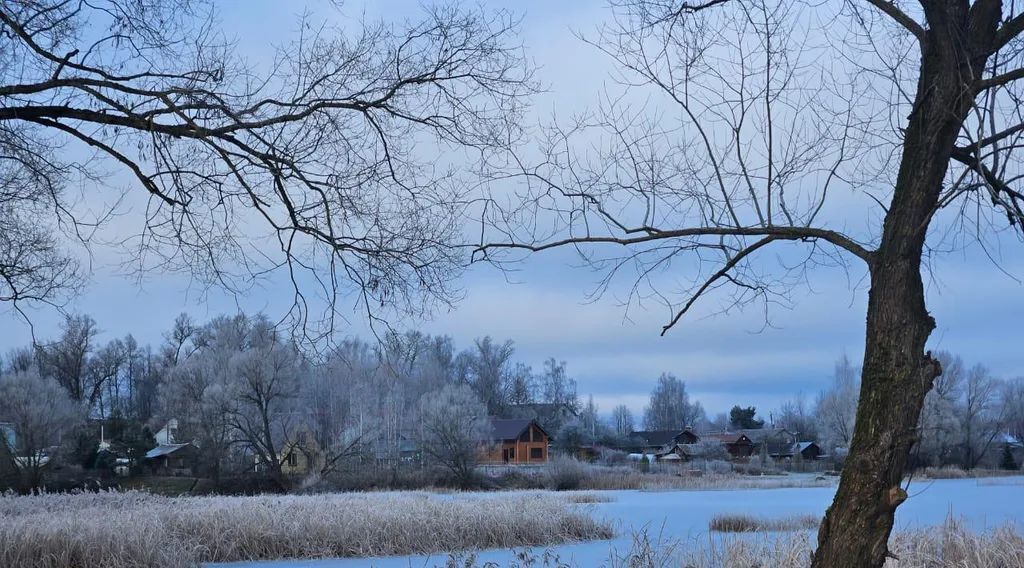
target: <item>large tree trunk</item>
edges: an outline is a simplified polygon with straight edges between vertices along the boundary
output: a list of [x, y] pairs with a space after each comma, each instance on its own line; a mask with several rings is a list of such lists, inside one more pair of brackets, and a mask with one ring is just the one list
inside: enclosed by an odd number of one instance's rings
[[881, 242], [871, 261], [871, 277], [861, 391], [853, 439], [837, 493], [819, 529], [818, 546], [812, 561], [813, 568], [858, 568], [881, 567], [885, 562], [895, 511], [907, 496], [901, 485], [925, 396], [941, 369], [924, 349], [935, 322], [926, 310], [921, 265], [926, 232], [941, 191], [957, 136], [973, 103], [976, 87], [987, 58], [987, 46], [977, 44], [993, 37], [999, 9], [995, 3], [995, 18], [968, 14], [967, 2], [936, 2], [929, 7], [927, 40], [923, 44], [921, 68], [914, 107], [910, 116], [902, 151], [902, 159], [890, 207], [885, 219]]

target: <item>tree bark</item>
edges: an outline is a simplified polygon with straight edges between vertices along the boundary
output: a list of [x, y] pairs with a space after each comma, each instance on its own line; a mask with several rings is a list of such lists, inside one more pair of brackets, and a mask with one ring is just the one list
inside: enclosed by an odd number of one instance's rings
[[853, 440], [837, 493], [819, 529], [818, 546], [811, 561], [814, 568], [854, 568], [881, 567], [889, 554], [887, 545], [897, 507], [908, 497], [901, 486], [924, 400], [941, 366], [924, 349], [935, 324], [926, 307], [920, 267], [928, 226], [939, 197], [957, 137], [972, 106], [989, 53], [988, 44], [994, 36], [1000, 10], [998, 3], [984, 2], [994, 13], [973, 12], [965, 2], [934, 2], [925, 6], [929, 25], [922, 46], [921, 67], [914, 106], [909, 118], [893, 198], [885, 219], [881, 243], [869, 262], [871, 279], [861, 388]]

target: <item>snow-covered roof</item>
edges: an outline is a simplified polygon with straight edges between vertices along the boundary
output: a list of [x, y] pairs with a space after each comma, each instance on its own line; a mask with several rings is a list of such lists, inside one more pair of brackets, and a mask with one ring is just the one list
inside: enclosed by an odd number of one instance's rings
[[1017, 447], [1024, 445], [1018, 438], [1013, 435], [1008, 433], [1004, 433], [999, 436], [999, 442], [1010, 446]]
[[145, 458], [151, 459], [169, 455], [189, 445], [187, 442], [182, 444], [167, 444], [158, 446], [150, 450], [145, 454]]

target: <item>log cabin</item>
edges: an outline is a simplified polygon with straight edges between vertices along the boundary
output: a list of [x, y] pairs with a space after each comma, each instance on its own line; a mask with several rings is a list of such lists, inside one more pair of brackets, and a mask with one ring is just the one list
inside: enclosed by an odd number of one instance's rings
[[524, 419], [499, 419], [493, 418], [491, 422], [491, 430], [489, 439], [482, 458], [482, 463], [493, 464], [538, 464], [547, 462], [550, 437], [546, 431], [534, 420]]

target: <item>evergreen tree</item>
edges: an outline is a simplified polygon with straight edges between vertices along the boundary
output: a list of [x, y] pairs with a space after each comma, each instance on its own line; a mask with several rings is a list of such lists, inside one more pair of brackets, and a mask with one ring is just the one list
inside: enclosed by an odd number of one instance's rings
[[1008, 470], [1018, 470], [1018, 465], [1014, 458], [1011, 450], [1009, 444], [1004, 444], [1003, 448], [1003, 452], [1000, 464], [1001, 469]]

